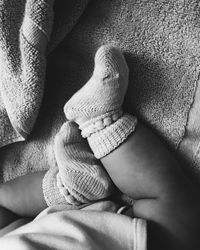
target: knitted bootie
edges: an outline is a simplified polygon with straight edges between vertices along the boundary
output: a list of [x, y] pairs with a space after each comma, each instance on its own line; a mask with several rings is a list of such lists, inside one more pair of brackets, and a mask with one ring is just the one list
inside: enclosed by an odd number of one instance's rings
[[93, 74], [89, 81], [76, 93], [72, 97], [65, 105], [64, 110], [67, 119], [74, 121], [79, 125], [83, 137], [88, 139], [89, 144], [96, 158], [102, 158], [113, 150], [123, 142], [134, 130], [137, 123], [137, 118], [128, 114], [124, 114], [122, 110], [122, 106], [128, 85], [128, 75], [129, 71], [124, 57], [118, 48], [108, 45], [99, 48], [95, 56], [95, 65]]
[[104, 198], [111, 194], [113, 190], [113, 184], [111, 180], [101, 164], [94, 156], [90, 149], [88, 144], [86, 140], [82, 138], [80, 131], [77, 126], [74, 122], [65, 122], [58, 133], [55, 138], [55, 145], [54, 149], [56, 161], [59, 169], [59, 172], [57, 176], [57, 185], [61, 193], [69, 204], [74, 204], [78, 205], [84, 203], [88, 203], [92, 201]]

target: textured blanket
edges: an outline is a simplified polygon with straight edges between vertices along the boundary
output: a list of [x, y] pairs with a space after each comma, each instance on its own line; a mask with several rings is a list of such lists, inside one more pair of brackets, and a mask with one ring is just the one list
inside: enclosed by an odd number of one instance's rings
[[[27, 221], [19, 220], [9, 226], [17, 229], [8, 233], [2, 237], [0, 239], [1, 250], [8, 250], [12, 249], [19, 250], [39, 250], [64, 250], [68, 249], [73, 250], [86, 250], [91, 249], [108, 250], [147, 250], [147, 226], [145, 220], [134, 218], [135, 219], [119, 214], [114, 214], [120, 212], [120, 209], [115, 212], [114, 205], [111, 211], [106, 204], [102, 205], [96, 203], [81, 210], [67, 211], [65, 207], [61, 206], [46, 209], [41, 213], [31, 222], [27, 224]], [[25, 225], [18, 228], [19, 224], [25, 224]], [[9, 232], [8, 227], [6, 232]]]
[[[36, 120], [39, 110], [43, 95], [46, 67], [46, 51], [47, 45], [50, 40], [51, 32], [53, 25], [54, 18], [53, 14], [54, 0], [26, 0], [12, 1], [2, 0], [0, 6], [0, 112], [0, 147], [18, 141], [23, 141], [32, 130]], [[76, 19], [76, 15], [71, 22], [65, 19], [61, 26], [55, 22], [54, 32], [51, 38], [52, 43], [48, 44], [51, 51], [62, 38], [62, 34], [65, 36]], [[84, 1], [78, 5], [79, 8], [83, 6]], [[60, 30], [65, 23], [64, 30]], [[79, 16], [79, 11], [77, 8], [76, 12]], [[72, 6], [69, 5], [71, 11]]]
[[1, 1], [0, 10], [0, 80], [1, 108], [0, 121], [1, 125], [0, 132], [0, 146], [2, 146], [25, 139], [31, 131], [36, 119], [40, 106], [43, 94], [44, 79], [46, 66], [45, 54], [47, 43], [50, 37], [53, 19], [53, 1], [23, 1], [23, 0], [12, 2], [14, 1]]
[[[32, 98], [29, 105], [28, 113], [22, 111], [23, 107], [14, 96], [22, 89], [31, 62], [19, 55], [20, 60], [15, 57], [11, 63], [11, 70], [16, 68], [16, 75], [10, 79], [11, 84], [6, 81], [0, 85], [14, 89], [12, 102], [7, 102], [10, 92], [6, 95], [1, 89], [1, 118], [11, 123], [8, 127], [12, 134], [14, 128], [20, 139], [30, 133], [25, 142], [17, 143], [1, 148], [0, 152], [1, 172], [1, 182], [32, 171], [36, 171], [54, 166], [53, 149], [53, 138], [64, 121], [63, 106], [73, 93], [79, 89], [89, 78], [93, 68], [93, 59], [95, 51], [102, 44], [111, 43], [120, 47], [125, 54], [130, 70], [129, 88], [124, 108], [131, 113], [135, 113], [158, 133], [184, 160], [186, 170], [199, 176], [199, 138], [200, 134], [198, 129], [200, 122], [198, 116], [198, 92], [200, 56], [199, 15], [200, 7], [197, 0], [189, 0], [185, 1], [179, 0], [160, 1], [132, 0], [124, 1], [120, 0], [70, 1], [59, 0], [53, 5], [54, 17], [54, 24], [49, 42], [45, 35], [45, 43], [48, 48], [48, 57], [45, 57], [45, 48], [40, 49], [41, 41], [36, 48], [38, 55], [45, 61], [40, 60], [39, 65], [44, 66], [39, 73], [37, 81], [31, 77], [31, 81], [34, 81], [34, 92], [22, 92], [20, 100], [23, 105], [28, 98]], [[10, 25], [15, 24], [15, 32], [14, 41], [19, 42], [19, 35], [22, 34], [28, 3], [32, 4], [36, 1], [21, 0], [16, 3], [10, 4], [11, 1], [5, 0], [1, 2], [1, 19], [6, 20], [5, 14], [2, 9], [10, 5], [15, 12], [15, 4], [21, 3], [23, 13], [17, 11], [18, 24], [14, 21], [14, 14], [6, 14], [12, 16]], [[42, 6], [48, 6], [48, 15], [43, 16], [51, 22], [53, 1], [40, 1]], [[1, 20], [1, 42], [3, 36], [6, 23]], [[47, 67], [44, 91], [43, 96], [45, 62], [47, 58]], [[23, 62], [28, 68], [22, 73], [19, 69]], [[7, 46], [7, 51], [14, 55], [11, 47]], [[2, 58], [6, 61], [8, 55], [4, 53]], [[22, 52], [20, 44], [16, 53]], [[7, 69], [6, 64], [1, 66], [3, 70]], [[42, 30], [37, 33], [44, 37]], [[5, 137], [5, 128], [1, 136]], [[20, 119], [19, 112], [24, 114]], [[51, 29], [49, 24], [48, 33]], [[36, 90], [40, 91], [38, 96]], [[36, 121], [38, 111], [39, 115]]]

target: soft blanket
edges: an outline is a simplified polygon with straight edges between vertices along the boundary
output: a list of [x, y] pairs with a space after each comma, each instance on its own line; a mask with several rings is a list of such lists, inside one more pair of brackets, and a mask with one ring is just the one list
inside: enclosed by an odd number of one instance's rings
[[147, 243], [146, 222], [141, 219], [135, 219], [119, 214], [111, 213], [109, 210], [114, 207], [111, 203], [107, 205], [100, 204], [92, 205], [79, 211], [66, 211], [64, 207], [56, 207], [45, 210], [33, 221], [3, 236], [0, 240], [1, 250], [9, 250], [13, 249], [18, 250], [24, 249], [41, 250], [48, 250], [52, 249], [57, 250], [62, 250], [66, 249], [75, 250], [101, 249], [106, 250], [147, 250]]
[[0, 6], [0, 124], [0, 147], [16, 142], [24, 141], [31, 132], [36, 121], [43, 97], [46, 67], [47, 55], [51, 53], [70, 31], [86, 7], [88, 0], [76, 1], [57, 1], [56, 5], [53, 0], [23, 0], [12, 2], [13, 1], [2, 0]]
[[51, 31], [53, 26], [54, 16], [53, 14], [54, 0], [26, 0], [12, 1], [2, 0], [0, 6], [0, 121], [1, 125], [0, 132], [0, 147], [18, 141], [23, 141], [32, 130], [38, 114], [43, 95], [44, 84], [46, 68], [46, 51], [47, 45], [50, 40], [48, 51], [51, 51], [62, 38], [70, 30], [80, 13], [84, 8], [86, 1], [81, 1], [81, 3], [72, 7], [71, 1], [67, 6], [71, 11], [75, 7], [76, 13], [70, 21], [71, 14], [65, 13], [68, 17], [62, 20], [63, 16], [59, 17], [59, 22], [54, 22], [54, 31], [51, 37]]
[[0, 10], [0, 80], [1, 108], [0, 121], [1, 125], [0, 134], [0, 146], [2, 146], [25, 139], [31, 131], [36, 119], [39, 110], [42, 97], [46, 65], [45, 52], [47, 43], [50, 37], [53, 19], [53, 1], [22, 1], [24, 0], [13, 3], [12, 1], [1, 1]]

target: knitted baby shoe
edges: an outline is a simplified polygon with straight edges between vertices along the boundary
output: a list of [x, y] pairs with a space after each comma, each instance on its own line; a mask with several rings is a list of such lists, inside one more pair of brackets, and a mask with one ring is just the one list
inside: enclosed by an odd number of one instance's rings
[[128, 77], [129, 71], [124, 57], [118, 48], [108, 45], [106, 45], [99, 48], [95, 56], [95, 65], [92, 77], [89, 80], [78, 92], [74, 94], [70, 100], [65, 104], [64, 111], [67, 119], [74, 121], [79, 125], [83, 137], [88, 139], [89, 144], [96, 158], [102, 158], [113, 150], [123, 142], [134, 130], [137, 123], [137, 118], [128, 114], [124, 114], [122, 110], [122, 106], [128, 85]]
[[87, 140], [83, 139], [81, 135], [80, 131], [77, 126], [74, 122], [65, 122], [58, 133], [55, 138], [55, 145], [54, 149], [56, 161], [58, 166], [59, 172], [57, 176], [57, 185], [61, 193], [69, 204], [74, 204], [78, 205], [84, 203], [88, 203], [92, 201], [101, 199], [106, 197], [112, 193], [113, 189], [113, 184], [111, 180], [101, 164], [94, 156], [89, 147]]

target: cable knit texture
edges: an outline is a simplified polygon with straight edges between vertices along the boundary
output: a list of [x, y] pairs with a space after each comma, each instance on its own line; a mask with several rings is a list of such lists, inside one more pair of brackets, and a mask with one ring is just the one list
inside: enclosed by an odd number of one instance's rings
[[60, 194], [65, 197], [66, 202], [69, 204], [79, 205], [83, 203], [88, 203], [92, 201], [101, 199], [106, 197], [112, 193], [113, 189], [113, 185], [111, 180], [101, 164], [93, 155], [86, 140], [82, 138], [80, 131], [77, 126], [74, 122], [65, 122], [61, 128], [55, 139], [55, 156], [59, 171], [57, 175], [57, 185], [60, 191]]
[[99, 131], [92, 134], [88, 137], [88, 141], [91, 148], [96, 158], [99, 159], [105, 156], [111, 152], [127, 139], [128, 136], [134, 131], [137, 124], [137, 118], [134, 116], [127, 114], [125, 114], [115, 122], [112, 124]]
[[50, 206], [55, 206], [61, 204], [65, 204], [66, 202], [64, 198], [61, 194], [59, 188], [58, 190], [57, 184], [56, 177], [58, 173], [58, 169], [57, 167], [53, 167], [48, 170], [43, 179], [42, 187], [43, 189], [43, 194], [47, 205]]
[[130, 115], [123, 115], [122, 106], [128, 85], [128, 78], [129, 70], [123, 55], [119, 49], [110, 45], [104, 45], [99, 48], [96, 53], [94, 62], [95, 64], [93, 74], [87, 83], [76, 93], [72, 97], [65, 105], [64, 109], [66, 117], [69, 120], [75, 121], [79, 126], [82, 131], [82, 136], [88, 139], [89, 144], [96, 158], [100, 159], [111, 152], [123, 142], [134, 130], [137, 123], [137, 118]]

